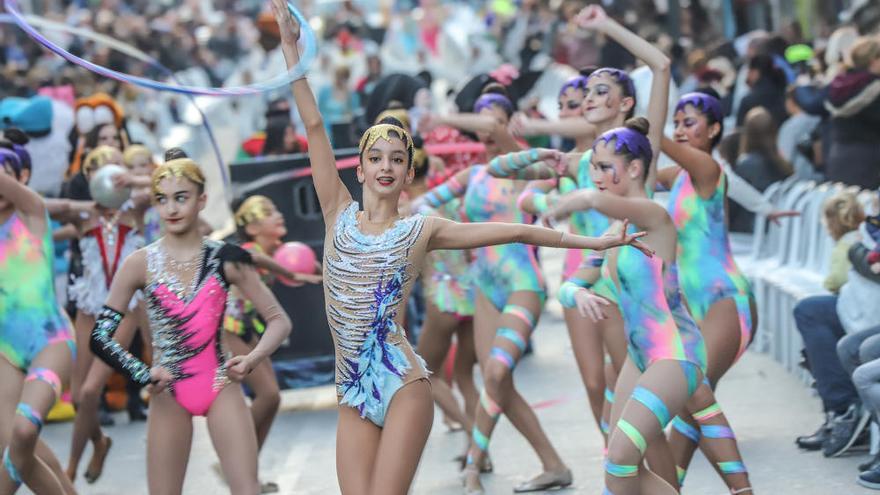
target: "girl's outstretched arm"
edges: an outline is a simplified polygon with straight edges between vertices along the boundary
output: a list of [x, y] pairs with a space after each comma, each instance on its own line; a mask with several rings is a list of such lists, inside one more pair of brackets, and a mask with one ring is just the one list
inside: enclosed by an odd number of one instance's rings
[[571, 139], [586, 138], [594, 138], [596, 133], [596, 127], [588, 122], [583, 117], [570, 117], [557, 120], [533, 119], [520, 114], [515, 116], [511, 125], [515, 135], [524, 136], [538, 136], [553, 135]]
[[611, 218], [620, 219], [630, 219], [638, 226], [649, 229], [664, 222], [670, 221], [665, 209], [650, 199], [644, 198], [627, 198], [596, 190], [580, 190], [565, 195], [558, 199], [546, 212], [545, 218], [553, 221], [566, 218], [575, 212], [594, 209]]
[[532, 225], [496, 222], [460, 223], [432, 216], [433, 228], [428, 245], [428, 250], [445, 249], [469, 249], [487, 246], [511, 243], [522, 243], [540, 246], [573, 249], [582, 249], [603, 250], [623, 245], [633, 245], [647, 254], [652, 255], [651, 249], [637, 240], [646, 233], [625, 234], [625, 230], [619, 234], [607, 234], [600, 237], [586, 237], [558, 231], [549, 228]]
[[[293, 81], [291, 86], [296, 106], [303, 121], [309, 146], [308, 151], [314, 184], [325, 221], [329, 225], [339, 209], [352, 201], [351, 195], [339, 176], [334, 154], [312, 91], [305, 76]], [[288, 68], [294, 67], [300, 59], [297, 43], [299, 37], [300, 27], [290, 13], [284, 0], [272, 0], [272, 6], [280, 31], [282, 49]]]
[[482, 132], [490, 134], [504, 152], [509, 152], [518, 151], [520, 147], [506, 125], [503, 124], [494, 117], [487, 115], [472, 113], [457, 113], [445, 115], [430, 115], [420, 127], [427, 131], [438, 126], [444, 125], [471, 132]]

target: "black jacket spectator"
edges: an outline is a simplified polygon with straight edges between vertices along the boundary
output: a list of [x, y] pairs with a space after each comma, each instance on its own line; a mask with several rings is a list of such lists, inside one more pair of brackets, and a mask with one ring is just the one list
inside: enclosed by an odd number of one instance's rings
[[841, 182], [869, 189], [880, 188], [880, 77], [864, 70], [853, 70], [840, 75], [833, 80], [828, 90], [826, 105], [831, 114], [830, 135], [831, 142], [826, 169], [826, 176], [828, 180]]
[[740, 104], [737, 116], [737, 126], [742, 126], [748, 113], [752, 108], [763, 107], [770, 113], [777, 129], [786, 120], [787, 114], [785, 107], [786, 78], [784, 73], [774, 65], [774, 61], [770, 55], [761, 54], [754, 57], [749, 64], [748, 82], [750, 86], [750, 90], [743, 98]]

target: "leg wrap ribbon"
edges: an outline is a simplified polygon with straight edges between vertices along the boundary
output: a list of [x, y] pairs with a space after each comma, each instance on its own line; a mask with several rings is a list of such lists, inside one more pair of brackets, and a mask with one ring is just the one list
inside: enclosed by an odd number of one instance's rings
[[43, 419], [39, 413], [33, 410], [31, 406], [25, 403], [19, 403], [16, 409], [16, 415], [23, 417], [36, 426], [38, 431], [42, 430], [43, 423]]
[[524, 307], [514, 304], [507, 304], [501, 313], [516, 317], [525, 323], [529, 328], [533, 328], [536, 323], [536, 319], [530, 310]]
[[517, 361], [504, 349], [499, 347], [494, 347], [491, 351], [490, 357], [502, 363], [507, 366], [510, 370], [514, 369]]
[[701, 425], [700, 430], [703, 436], [707, 438], [716, 439], [726, 438], [729, 439], [735, 439], [735, 436], [733, 432], [729, 427], [721, 425]]
[[613, 404], [615, 400], [615, 398], [614, 393], [610, 390], [611, 389], [605, 388], [604, 395], [605, 401], [609, 403], [609, 404]]
[[642, 404], [654, 414], [658, 420], [661, 429], [665, 428], [670, 420], [670, 415], [668, 409], [660, 398], [647, 388], [639, 386], [634, 389], [632, 396], [634, 399]]
[[18, 470], [13, 464], [10, 458], [9, 451], [9, 446], [7, 446], [4, 451], [3, 456], [3, 463], [6, 470], [11, 480], [15, 483], [16, 487], [22, 485], [22, 480], [20, 474]]
[[695, 428], [691, 425], [679, 417], [677, 415], [672, 421], [673, 428], [683, 435], [688, 438], [696, 444], [700, 442], [701, 435], [700, 431]]
[[747, 470], [742, 461], [728, 461], [726, 462], [718, 462], [717, 464], [720, 470], [723, 474], [729, 474], [746, 473]]
[[507, 327], [503, 327], [498, 329], [496, 333], [496, 337], [501, 337], [506, 339], [514, 343], [519, 350], [521, 354], [525, 352], [526, 346], [526, 342], [519, 333], [515, 330], [511, 328]]
[[488, 394], [484, 388], [480, 395], [480, 403], [483, 408], [489, 415], [493, 420], [497, 420], [502, 411], [500, 407]]
[[605, 471], [609, 474], [618, 478], [623, 478], [636, 476], [638, 473], [638, 465], [619, 465], [606, 460], [605, 463]]
[[56, 400], [60, 395], [62, 390], [60, 377], [53, 370], [46, 368], [34, 368], [26, 377], [25, 382], [40, 381], [49, 385], [52, 389], [56, 396]]
[[715, 403], [693, 414], [693, 416], [697, 421], [701, 423], [722, 414], [720, 407], [717, 403]]
[[647, 446], [645, 439], [638, 429], [624, 419], [620, 419], [617, 424], [617, 428], [621, 430], [632, 442], [637, 447], [641, 454], [644, 454]]

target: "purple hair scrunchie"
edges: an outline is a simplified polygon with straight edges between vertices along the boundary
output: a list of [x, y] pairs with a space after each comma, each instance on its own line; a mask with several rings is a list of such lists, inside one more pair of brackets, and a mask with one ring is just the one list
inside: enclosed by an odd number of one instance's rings
[[653, 153], [650, 142], [646, 135], [627, 127], [620, 127], [607, 131], [599, 136], [593, 144], [594, 148], [600, 141], [605, 143], [606, 145], [613, 140], [615, 143], [615, 153], [620, 154], [625, 151], [636, 159], [642, 159], [646, 167], [650, 166], [653, 158]]

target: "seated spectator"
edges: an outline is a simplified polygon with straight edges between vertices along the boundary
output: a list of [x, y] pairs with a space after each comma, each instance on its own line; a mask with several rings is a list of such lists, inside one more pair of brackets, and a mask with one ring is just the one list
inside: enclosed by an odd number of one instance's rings
[[848, 373], [841, 364], [836, 352], [837, 342], [844, 336], [845, 331], [837, 314], [838, 291], [845, 284], [850, 264], [847, 254], [849, 247], [858, 240], [857, 228], [864, 219], [864, 213], [854, 194], [847, 192], [841, 192], [828, 199], [823, 206], [824, 223], [835, 244], [831, 257], [830, 267], [824, 285], [831, 294], [812, 296], [801, 300], [793, 310], [797, 328], [803, 339], [806, 355], [827, 419], [814, 434], [797, 438], [796, 442], [799, 447], [809, 450], [817, 450], [821, 448], [826, 456], [836, 456], [850, 447], [861, 431], [857, 431], [860, 409], [858, 395]]
[[[838, 343], [837, 350], [841, 363], [846, 371], [850, 373], [860, 397], [873, 421], [878, 422], [880, 410], [880, 325], [844, 336]], [[868, 258], [870, 251], [862, 244], [854, 244], [848, 252], [854, 271], [872, 283], [874, 291], [880, 291], [880, 275], [871, 270]], [[861, 473], [858, 481], [860, 485], [874, 489], [880, 489], [880, 452], [869, 461], [859, 466]], [[869, 416], [866, 414], [861, 420]]]
[[[762, 192], [771, 184], [784, 179], [791, 175], [792, 171], [791, 165], [780, 156], [776, 143], [776, 127], [770, 114], [762, 106], [751, 110], [746, 118], [740, 139], [739, 153], [736, 160], [734, 169], [736, 173], [756, 189]], [[745, 232], [753, 232], [754, 215], [739, 208], [731, 208], [730, 219], [730, 231]]]
[[790, 117], [780, 126], [777, 138], [777, 147], [782, 158], [792, 164], [793, 172], [798, 179], [807, 180], [818, 180], [820, 177], [811, 161], [799, 149], [798, 145], [811, 139], [811, 133], [821, 121], [820, 117], [808, 114], [800, 107], [795, 96], [795, 88], [791, 87], [786, 91], [785, 108]]
[[880, 37], [861, 37], [852, 47], [850, 53], [851, 69], [838, 75], [830, 84], [826, 104], [831, 113], [830, 146], [825, 176], [831, 181], [838, 181], [868, 189], [880, 188]]

